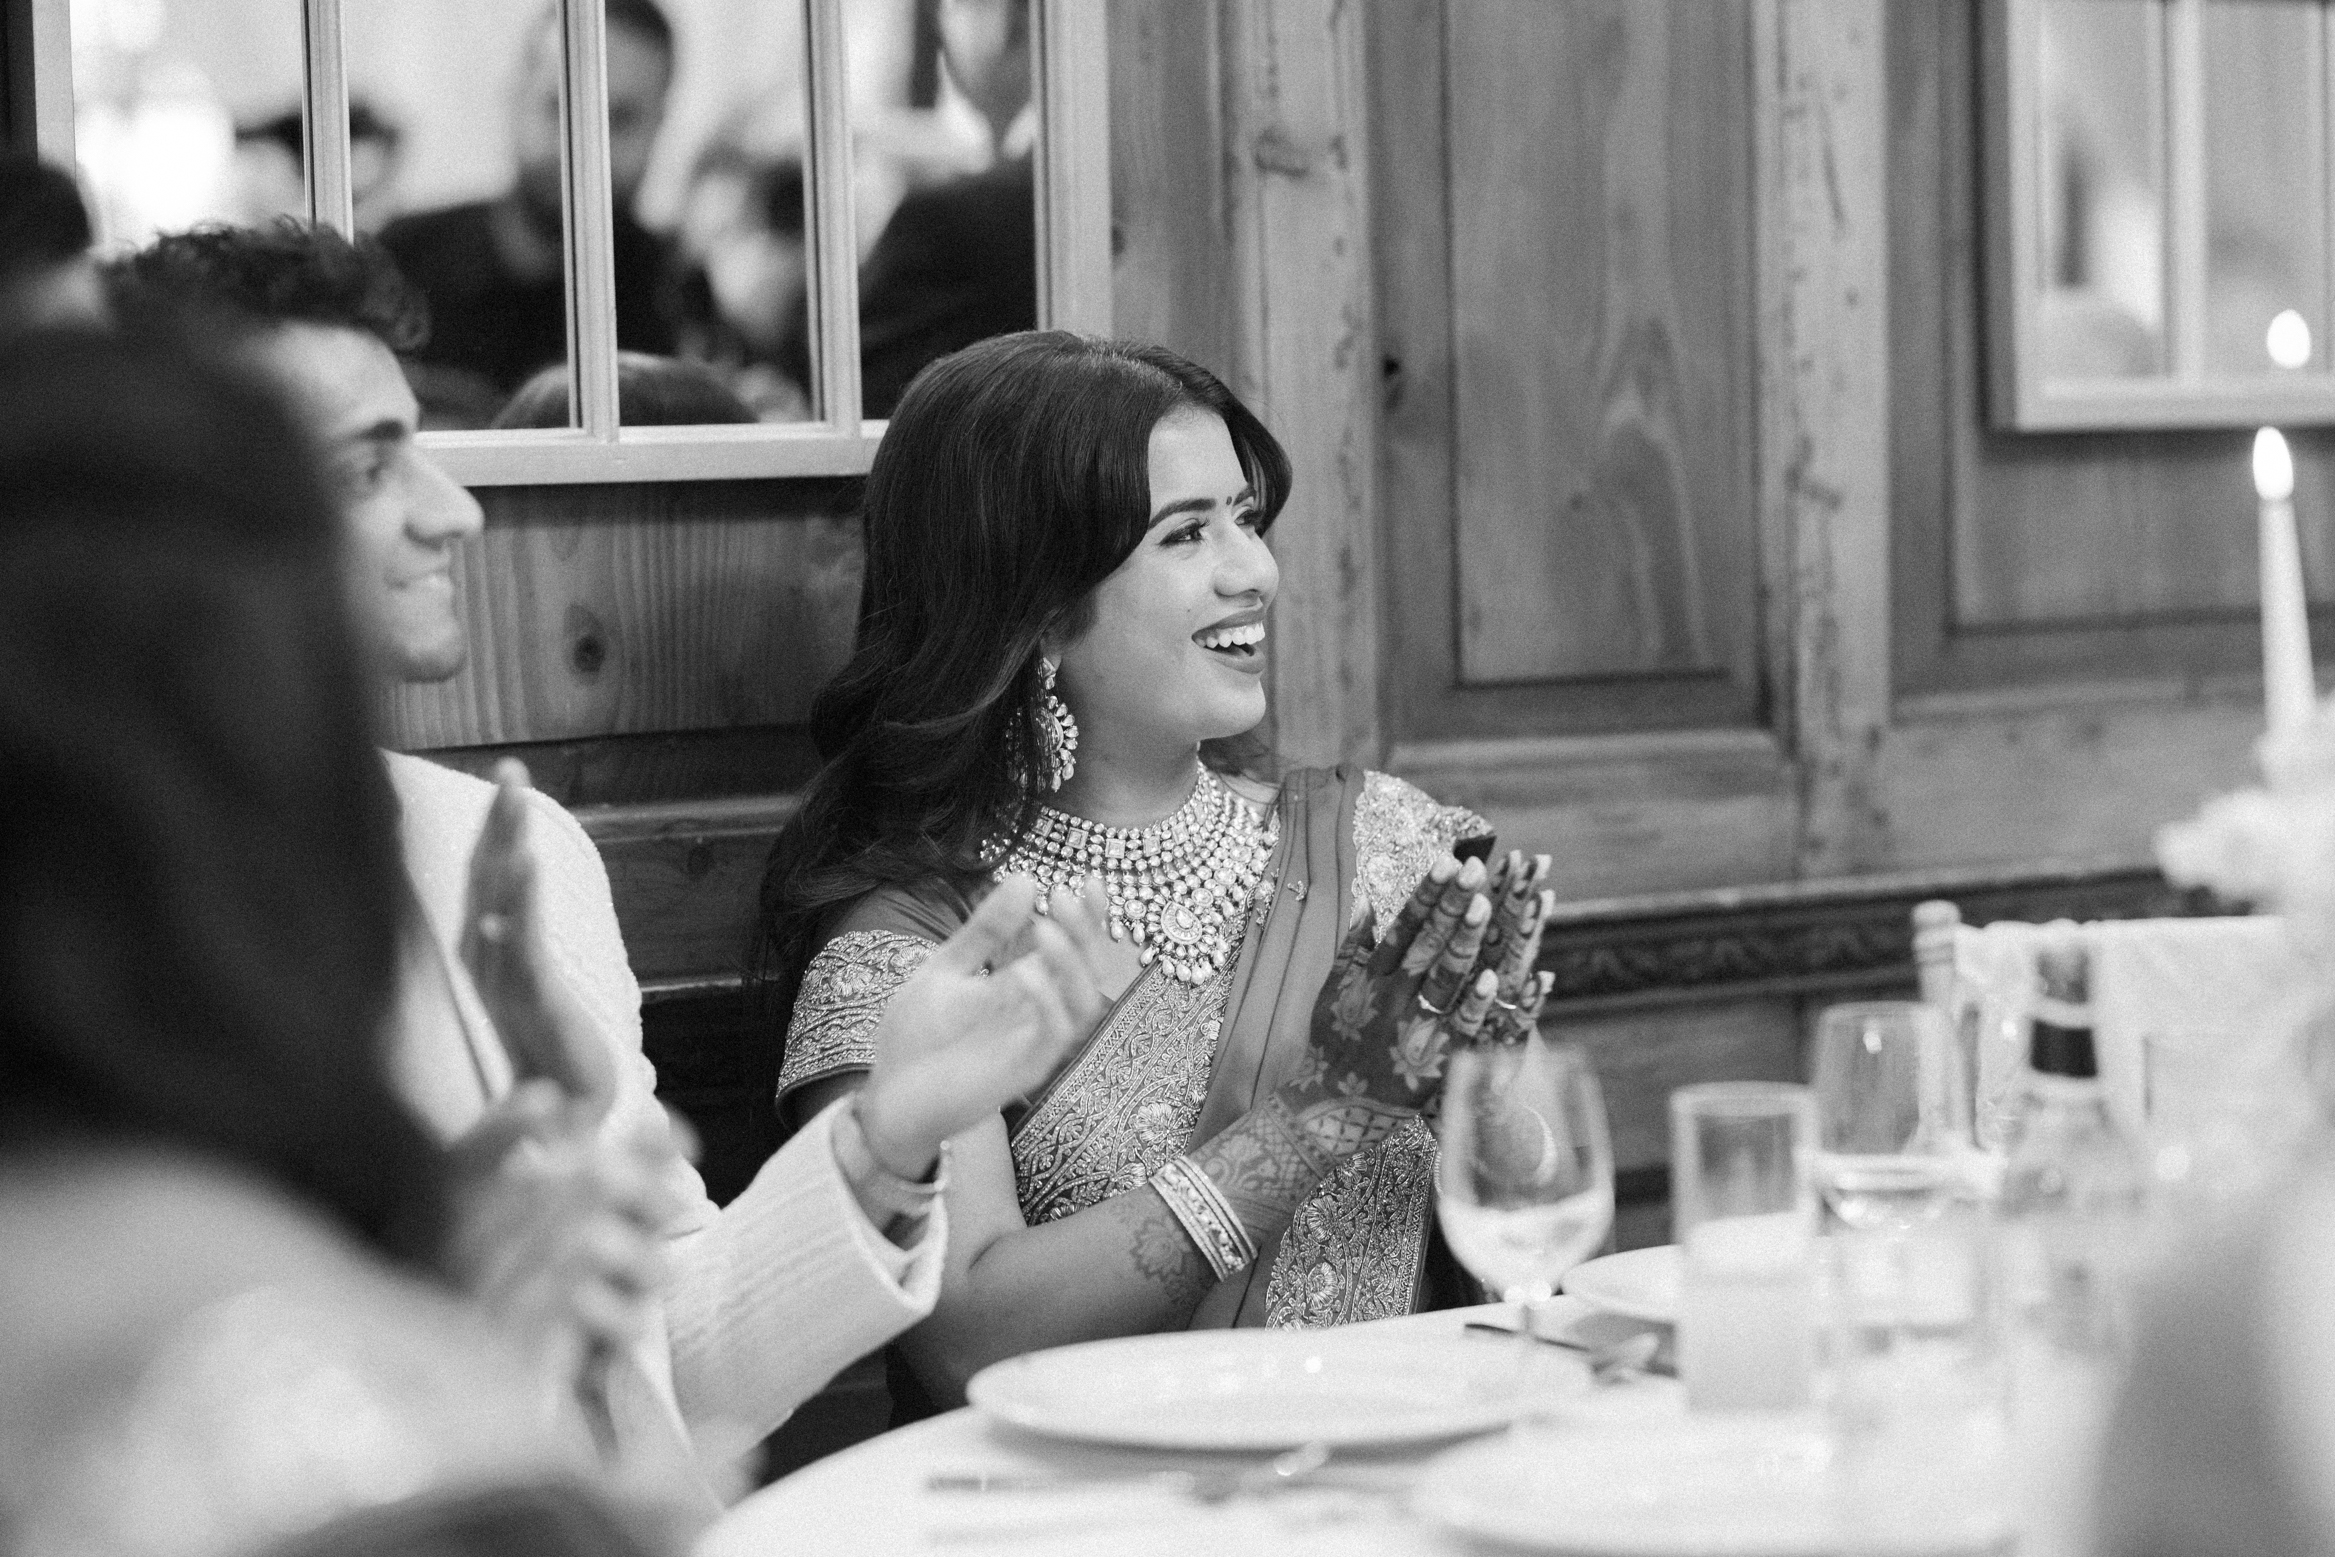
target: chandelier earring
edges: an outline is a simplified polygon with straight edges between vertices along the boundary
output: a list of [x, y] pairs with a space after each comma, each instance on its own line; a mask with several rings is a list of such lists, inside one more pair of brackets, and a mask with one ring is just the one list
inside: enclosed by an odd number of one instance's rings
[[1049, 792], [1057, 791], [1074, 775], [1076, 764], [1075, 753], [1078, 742], [1077, 724], [1067, 706], [1054, 691], [1058, 672], [1058, 661], [1043, 657], [1040, 661], [1041, 692], [1037, 712], [1042, 750], [1041, 782]]

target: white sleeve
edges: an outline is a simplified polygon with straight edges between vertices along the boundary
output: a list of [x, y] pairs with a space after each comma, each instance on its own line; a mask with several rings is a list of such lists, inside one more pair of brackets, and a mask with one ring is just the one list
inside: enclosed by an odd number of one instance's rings
[[674, 1277], [666, 1306], [679, 1401], [702, 1454], [743, 1453], [852, 1361], [874, 1350], [930, 1313], [938, 1294], [946, 1242], [945, 1210], [937, 1205], [915, 1247], [900, 1250], [871, 1225], [836, 1161], [832, 1130], [837, 1103], [817, 1116], [768, 1162], [744, 1192], [707, 1227], [673, 1244]]
[[[702, 1460], [715, 1461], [746, 1452], [843, 1368], [926, 1316], [937, 1297], [946, 1238], [945, 1213], [937, 1206], [916, 1246], [902, 1250], [870, 1224], [835, 1159], [829, 1110], [796, 1135], [727, 1208], [715, 1208], [694, 1168], [676, 1155], [669, 1187], [681, 1209], [669, 1225], [669, 1283], [664, 1307], [675, 1396]], [[581, 824], [548, 797], [539, 797], [530, 825], [550, 961], [607, 1040], [616, 1069], [616, 1096], [605, 1129], [622, 1132], [643, 1118], [661, 1119], [654, 1068], [643, 1053], [639, 990], [626, 956], [603, 863]]]

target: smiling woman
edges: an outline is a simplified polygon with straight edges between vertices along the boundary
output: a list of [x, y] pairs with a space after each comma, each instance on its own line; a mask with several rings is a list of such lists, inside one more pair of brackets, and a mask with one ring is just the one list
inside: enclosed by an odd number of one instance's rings
[[[1047, 1086], [959, 1140], [947, 1197], [950, 1255], [936, 1315], [908, 1338], [895, 1404], [954, 1403], [971, 1374], [995, 1359], [1067, 1340], [1195, 1326], [1332, 1324], [1405, 1312], [1422, 1300], [1434, 1142], [1418, 1115], [1439, 1084], [1442, 1026], [1492, 920], [1483, 866], [1446, 857], [1485, 824], [1384, 775], [1307, 769], [1274, 778], [1244, 741], [1267, 715], [1263, 673], [1279, 570], [1264, 538], [1291, 488], [1289, 461], [1264, 426], [1212, 375], [1163, 349], [1054, 332], [984, 341], [934, 365], [905, 392], [870, 474], [859, 651], [813, 709], [824, 767], [773, 853], [764, 883], [760, 958], [781, 1111], [799, 1119], [863, 1080], [876, 1024], [894, 992], [1003, 873], [1031, 874], [1056, 892], [1103, 878], [1113, 929], [1109, 1014]], [[1530, 947], [1537, 874], [1517, 869], [1501, 905], [1508, 947]], [[1531, 1020], [1527, 960], [1508, 957], [1502, 994], [1514, 1021]]]

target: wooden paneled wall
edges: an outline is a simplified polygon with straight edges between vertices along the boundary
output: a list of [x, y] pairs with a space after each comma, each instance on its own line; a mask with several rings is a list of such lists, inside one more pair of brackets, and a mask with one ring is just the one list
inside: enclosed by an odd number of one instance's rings
[[[403, 748], [440, 749], [800, 725], [813, 693], [849, 657], [862, 561], [847, 483], [718, 482], [663, 485], [486, 489], [487, 530], [457, 562], [457, 585], [474, 646], [469, 665], [451, 682], [400, 690], [389, 708], [391, 738]], [[567, 797], [581, 803], [676, 796], [582, 792]]]

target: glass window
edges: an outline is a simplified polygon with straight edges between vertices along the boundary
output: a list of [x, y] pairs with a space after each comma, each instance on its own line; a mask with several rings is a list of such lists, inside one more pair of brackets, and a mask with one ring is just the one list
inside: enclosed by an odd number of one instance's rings
[[855, 7], [849, 41], [855, 209], [862, 256], [859, 293], [862, 405], [867, 418], [887, 417], [907, 384], [926, 363], [982, 338], [1036, 327], [1039, 315], [1034, 171], [1041, 126], [1033, 94], [1034, 12], [1029, 0], [924, 0], [916, 5]]
[[76, 0], [71, 9], [75, 151], [101, 248], [118, 252], [203, 222], [247, 222], [308, 209], [301, 163], [303, 36], [301, 0]]
[[[661, 351], [627, 346], [619, 365], [620, 420], [629, 426], [804, 421], [813, 415], [817, 382], [807, 312], [811, 223], [804, 7], [795, 0], [664, 0], [676, 37], [675, 71], [660, 130], [636, 180], [631, 175], [634, 152], [618, 150], [620, 117], [612, 96], [612, 149], [621, 239], [658, 253], [660, 300], [672, 337]], [[618, 290], [624, 293], [627, 268], [620, 243]]]
[[[401, 150], [387, 197], [358, 203], [358, 226], [373, 231], [430, 305], [431, 335], [406, 361], [428, 428], [495, 426], [520, 388], [545, 371], [560, 383], [547, 418], [519, 425], [564, 427], [571, 423], [566, 382], [570, 335], [565, 225], [565, 52], [558, 8], [546, 0], [346, 0], [343, 12], [352, 113], [360, 103], [395, 127]], [[631, 50], [612, 49], [611, 78], [634, 63]]]

